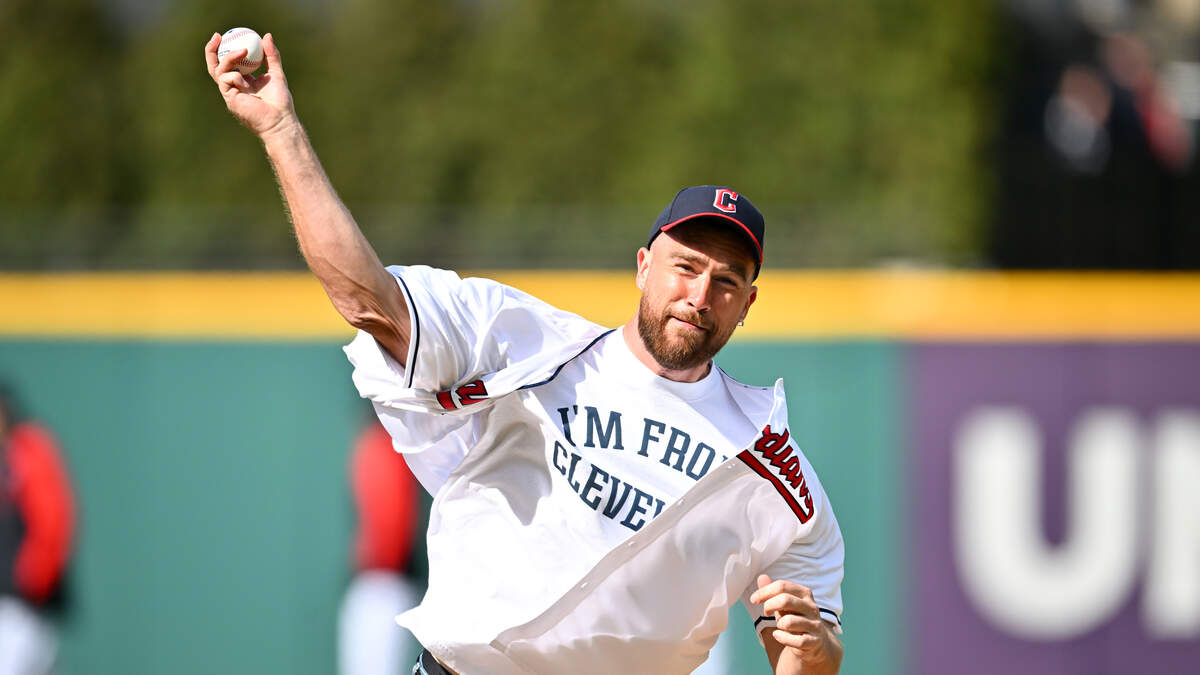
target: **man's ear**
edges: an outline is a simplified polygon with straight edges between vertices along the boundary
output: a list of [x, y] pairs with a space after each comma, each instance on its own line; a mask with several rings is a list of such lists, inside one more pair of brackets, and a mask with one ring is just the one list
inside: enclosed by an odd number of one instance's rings
[[652, 254], [648, 248], [643, 247], [638, 250], [636, 261], [637, 267], [635, 282], [639, 290], [644, 290], [646, 278], [648, 274], [649, 265], [652, 257]]
[[742, 315], [741, 320], [744, 321], [750, 308], [756, 300], [758, 290], [757, 286], [752, 285], [750, 288], [750, 292], [744, 309]]

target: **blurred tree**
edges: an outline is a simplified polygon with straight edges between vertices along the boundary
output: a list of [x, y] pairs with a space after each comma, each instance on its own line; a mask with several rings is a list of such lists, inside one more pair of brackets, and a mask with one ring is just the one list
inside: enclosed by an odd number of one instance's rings
[[[771, 261], [782, 266], [845, 266], [898, 258], [947, 263], [973, 262], [989, 195], [983, 148], [991, 127], [992, 9], [926, 0], [801, 4], [779, 0], [571, 3], [548, 0], [355, 0], [215, 9], [197, 0], [179, 0], [153, 31], [132, 32], [122, 44], [93, 34], [94, 52], [76, 59], [81, 65], [120, 62], [114, 72], [93, 75], [102, 98], [86, 107], [107, 124], [70, 152], [55, 137], [24, 138], [34, 151], [60, 158], [82, 152], [106, 170], [94, 172], [99, 185], [14, 183], [21, 204], [87, 203], [101, 221], [112, 204], [124, 207], [108, 231], [121, 232], [81, 264], [126, 267], [273, 267], [299, 264], [268, 169], [255, 140], [232, 124], [200, 63], [200, 45], [212, 31], [244, 24], [276, 34], [299, 110], [336, 186], [386, 259], [456, 266], [627, 266], [650, 223], [679, 186], [723, 182], [744, 190], [769, 215]], [[5, 100], [7, 114], [30, 114], [46, 104], [29, 93], [20, 105]], [[41, 43], [52, 26], [29, 21]], [[33, 257], [28, 266], [53, 264], [53, 259]], [[56, 202], [54, 190], [72, 193]]]
[[259, 145], [229, 116], [206, 71], [201, 48], [212, 34], [245, 24], [296, 38], [310, 33], [312, 17], [288, 3], [265, 2], [219, 8], [201, 0], [178, 0], [158, 27], [132, 34], [124, 48], [119, 81], [137, 110], [130, 124], [137, 129], [127, 148], [142, 173], [140, 191], [129, 219], [135, 234], [109, 263], [121, 267], [185, 266], [190, 267], [283, 267], [299, 264], [294, 242], [288, 230], [273, 177]]
[[121, 236], [121, 226], [111, 217], [110, 208], [136, 192], [137, 175], [122, 157], [120, 130], [123, 102], [114, 88], [116, 38], [93, 0], [8, 0], [0, 5], [0, 25], [8, 28], [0, 45], [0, 237], [0, 266], [21, 266], [28, 261], [67, 266], [84, 265], [103, 255], [113, 239]]

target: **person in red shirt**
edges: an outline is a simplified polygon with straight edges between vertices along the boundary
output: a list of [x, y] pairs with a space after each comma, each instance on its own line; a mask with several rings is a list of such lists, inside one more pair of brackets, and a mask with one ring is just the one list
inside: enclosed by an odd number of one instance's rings
[[393, 450], [390, 437], [378, 421], [373, 418], [356, 440], [350, 463], [350, 480], [355, 503], [358, 526], [353, 547], [355, 575], [344, 595], [339, 618], [339, 670], [342, 675], [392, 675], [406, 671], [403, 665], [414, 661], [419, 648], [414, 638], [394, 621], [395, 616], [418, 603], [421, 596], [420, 586], [411, 573], [412, 556], [420, 521], [420, 488], [401, 454]]
[[48, 612], [62, 607], [64, 577], [70, 555], [75, 523], [74, 499], [67, 471], [56, 442], [48, 430], [18, 418], [12, 396], [0, 386], [0, 675], [11, 673], [48, 673], [52, 669], [57, 649], [57, 639]]

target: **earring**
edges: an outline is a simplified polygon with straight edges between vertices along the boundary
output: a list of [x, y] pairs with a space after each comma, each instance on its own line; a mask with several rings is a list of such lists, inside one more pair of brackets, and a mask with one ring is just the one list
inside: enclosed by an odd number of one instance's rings
[[742, 320], [740, 320], [737, 325], [739, 327], [741, 327], [745, 325], [745, 323], [744, 319]]

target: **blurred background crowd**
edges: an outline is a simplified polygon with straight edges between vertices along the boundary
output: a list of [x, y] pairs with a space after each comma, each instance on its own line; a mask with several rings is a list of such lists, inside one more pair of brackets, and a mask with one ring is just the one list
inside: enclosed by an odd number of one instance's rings
[[[421, 538], [429, 502], [356, 400], [337, 346], [349, 335], [342, 325], [292, 336], [287, 313], [330, 312], [321, 300], [269, 308], [255, 293], [292, 293], [289, 279], [241, 273], [303, 270], [270, 169], [256, 140], [232, 120], [204, 69], [202, 47], [211, 34], [242, 25], [276, 36], [298, 111], [334, 184], [384, 261], [507, 274], [548, 270], [544, 286], [586, 297], [629, 285], [620, 274], [600, 283], [575, 272], [628, 270], [652, 220], [680, 186], [715, 183], [742, 189], [768, 217], [765, 285], [777, 278], [811, 291], [759, 312], [723, 354], [723, 368], [754, 383], [785, 376], [799, 438], [835, 503], [848, 543], [845, 673], [1182, 673], [1200, 661], [1200, 504], [1191, 488], [1200, 472], [1200, 0], [847, 0], [612, 0], [273, 0], [219, 4], [197, 0], [0, 0], [0, 381], [8, 384], [0, 422], [0, 673], [404, 672], [414, 647], [386, 618], [420, 598], [425, 563]], [[889, 273], [929, 272], [927, 315], [951, 295], [986, 327], [904, 331], [912, 290]], [[865, 306], [892, 318], [881, 330], [870, 316], [842, 332], [804, 333], [784, 320], [820, 310], [853, 314]], [[751, 629], [740, 616], [705, 675], [762, 659]], [[1058, 313], [1080, 297], [1125, 318], [1136, 307], [1154, 320], [1116, 325], [1089, 304], [1061, 328]], [[1019, 487], [995, 494], [970, 477], [979, 457]], [[1085, 516], [1111, 508], [1129, 517], [1101, 538]], [[1006, 272], [992, 308], [970, 294], [995, 271]], [[1139, 472], [1102, 486], [1076, 478], [1125, 465]], [[146, 302], [144, 315], [119, 326], [98, 313]], [[196, 316], [164, 329], [155, 315], [173, 304]], [[241, 330], [230, 317], [261, 317], [274, 328]], [[168, 286], [149, 272], [204, 272]], [[985, 537], [970, 534], [985, 521], [1015, 538]], [[1077, 462], [1091, 446], [1115, 464]], [[1010, 519], [1006, 498], [1035, 504]], [[995, 334], [1011, 315], [1037, 320]], [[1023, 271], [1088, 272], [1046, 279]]]

